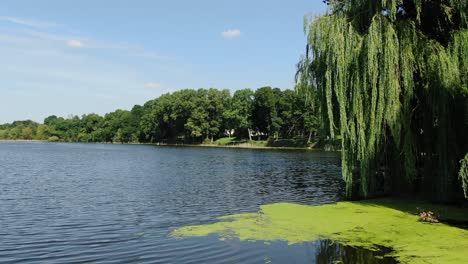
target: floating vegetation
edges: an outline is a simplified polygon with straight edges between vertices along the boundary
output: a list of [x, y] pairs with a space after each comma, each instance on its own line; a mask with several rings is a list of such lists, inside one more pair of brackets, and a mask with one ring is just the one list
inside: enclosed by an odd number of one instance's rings
[[[429, 223], [420, 221], [417, 212], [409, 213], [404, 210], [393, 209], [391, 206], [398, 208], [409, 206], [416, 210], [416, 205], [411, 203], [365, 202], [341, 202], [336, 204], [313, 206], [285, 203], [262, 205], [258, 213], [248, 213], [232, 215], [221, 217], [219, 222], [205, 225], [186, 226], [172, 231], [171, 236], [178, 237], [206, 236], [215, 233], [219, 235], [221, 240], [230, 239], [239, 239], [243, 241], [274, 241], [279, 240], [286, 241], [290, 244], [320, 240], [327, 240], [338, 241], [341, 245], [359, 247], [376, 251], [381, 247], [393, 249], [387, 257], [393, 257], [403, 263], [468, 263], [468, 255], [465, 250], [468, 246], [468, 230], [455, 227], [440, 223]], [[444, 207], [430, 209], [447, 215], [450, 210]], [[464, 211], [456, 211], [454, 217], [468, 217]]]

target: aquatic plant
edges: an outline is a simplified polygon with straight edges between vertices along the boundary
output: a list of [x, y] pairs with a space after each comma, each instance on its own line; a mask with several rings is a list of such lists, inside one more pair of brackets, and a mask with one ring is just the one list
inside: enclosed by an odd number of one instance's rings
[[[430, 223], [419, 221], [419, 216], [413, 210], [417, 207], [423, 207], [435, 213], [448, 217], [466, 220], [467, 216], [465, 211], [451, 207], [435, 206], [427, 204], [409, 201], [384, 201], [352, 202], [342, 202], [335, 204], [313, 206], [285, 203], [262, 205], [258, 213], [245, 213], [221, 217], [219, 221], [211, 224], [188, 226], [174, 230], [171, 235], [179, 238], [205, 236], [212, 234], [217, 234], [221, 240], [232, 239], [238, 239], [242, 241], [286, 241], [290, 244], [319, 240], [328, 240], [337, 241], [343, 245], [358, 247], [378, 251], [377, 245], [393, 249], [390, 255], [402, 263], [468, 263], [468, 255], [466, 251], [468, 244], [468, 231], [463, 229], [440, 223]], [[408, 213], [405, 208], [412, 208]]]
[[[361, 0], [325, 0], [330, 7], [327, 14], [312, 20], [305, 18], [305, 32], [308, 37], [306, 54], [298, 64], [297, 81], [301, 91], [315, 89], [322, 113], [323, 129], [333, 138], [339, 135], [342, 139], [342, 167], [348, 197], [358, 196], [367, 197], [386, 192], [412, 192], [415, 188], [424, 191], [432, 200], [447, 201], [456, 200], [460, 184], [457, 180], [458, 162], [468, 149], [466, 136], [468, 124], [468, 32], [467, 25], [468, 1], [456, 0], [439, 1], [423, 0], [379, 0], [375, 1]], [[353, 177], [353, 172], [358, 166], [360, 174]], [[358, 185], [357, 191], [352, 187]]]

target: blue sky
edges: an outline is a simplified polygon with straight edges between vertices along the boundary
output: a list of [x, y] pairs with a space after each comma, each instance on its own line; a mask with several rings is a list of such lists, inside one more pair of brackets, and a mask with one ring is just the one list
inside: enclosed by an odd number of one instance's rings
[[52, 114], [63, 116], [80, 115], [92, 112], [102, 114], [118, 109], [129, 109], [136, 104], [141, 104], [164, 93], [186, 88], [226, 88], [232, 91], [243, 88], [256, 88], [268, 85], [285, 89], [294, 87], [295, 64], [306, 49], [302, 24], [304, 15], [317, 15], [325, 12], [326, 7], [320, 0], [249, 0], [229, 1], [225, 0], [171, 1], [147, 0], [86, 0], [74, 1], [52, 0], [1, 0], [0, 8], [0, 123], [29, 119], [40, 121]]

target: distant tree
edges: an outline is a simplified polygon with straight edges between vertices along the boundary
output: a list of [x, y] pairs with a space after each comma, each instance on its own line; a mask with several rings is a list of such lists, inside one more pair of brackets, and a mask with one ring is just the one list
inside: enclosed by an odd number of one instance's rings
[[9, 138], [9, 139], [14, 140], [21, 139], [21, 137], [22, 129], [18, 127], [12, 127], [14, 128], [10, 129], [8, 134]]
[[157, 140], [157, 131], [158, 127], [156, 121], [156, 116], [155, 111], [157, 100], [158, 99], [154, 99], [147, 102], [143, 105], [143, 113], [141, 117], [139, 127], [140, 127], [140, 131], [142, 135], [142, 142], [156, 142]]
[[283, 123], [283, 121], [278, 113], [278, 105], [280, 98], [282, 94], [280, 89], [276, 88], [272, 89], [271, 87], [263, 87], [255, 91], [254, 96], [254, 100], [252, 118], [254, 124], [259, 132], [264, 133], [270, 137], [273, 136], [277, 138], [278, 137], [278, 133]]
[[102, 123], [102, 127], [98, 134], [104, 141], [109, 142], [118, 142], [123, 143], [132, 142], [136, 140], [136, 135], [139, 129], [135, 126], [139, 123], [134, 120], [131, 112], [126, 110], [116, 110], [116, 111], [106, 114]]
[[83, 115], [81, 119], [80, 130], [78, 138], [79, 138], [79, 141], [86, 142], [97, 142], [102, 141], [102, 139], [99, 134], [98, 131], [99, 130], [101, 125], [102, 125], [103, 117], [100, 116], [96, 114], [92, 113], [93, 114]]
[[190, 135], [195, 138], [205, 137], [208, 140], [213, 141], [214, 137], [221, 133], [223, 122], [223, 114], [228, 103], [229, 99], [229, 91], [225, 90], [221, 91], [214, 89], [199, 89], [197, 92], [197, 96], [193, 105], [194, 107], [188, 118], [185, 128], [190, 131]]
[[250, 89], [242, 89], [234, 92], [232, 99], [228, 100], [228, 104], [223, 114], [226, 129], [231, 130], [235, 130], [236, 135], [240, 138], [250, 137], [251, 134], [249, 130], [252, 128], [252, 114], [254, 98], [254, 92]]
[[7, 129], [0, 129], [0, 139], [6, 140], [4, 139], [9, 139], [9, 130]]
[[22, 139], [27, 140], [31, 140], [33, 137], [33, 131], [31, 127], [26, 127], [22, 129], [21, 133]]
[[53, 115], [49, 116], [44, 119], [44, 124], [50, 126], [50, 125], [54, 125], [54, 124], [58, 118], [57, 116]]
[[46, 117], [42, 125], [30, 120], [21, 121], [0, 125], [0, 139], [34, 139], [54, 141], [76, 142], [181, 142], [198, 143], [204, 141], [211, 142], [221, 137], [235, 135], [241, 139], [247, 138], [251, 139], [251, 131], [256, 130], [271, 137], [286, 137], [303, 136], [306, 128], [305, 119], [310, 111], [303, 108], [304, 100], [294, 92], [290, 90], [281, 91], [279, 88], [263, 87], [254, 92], [250, 89], [236, 90], [232, 97], [229, 90], [207, 89], [187, 89], [165, 94], [147, 102], [142, 106], [136, 105], [130, 110], [118, 110], [105, 114], [103, 117], [93, 113], [79, 116], [60, 117], [53, 115]]
[[131, 113], [132, 115], [131, 126], [135, 127], [136, 129], [133, 136], [133, 141], [144, 142], [145, 142], [145, 135], [140, 127], [142, 118], [145, 113], [145, 107], [140, 105], [136, 105], [132, 108]]
[[50, 130], [51, 130], [49, 126], [44, 124], [38, 126], [36, 134], [35, 139], [42, 140], [47, 140], [51, 135]]

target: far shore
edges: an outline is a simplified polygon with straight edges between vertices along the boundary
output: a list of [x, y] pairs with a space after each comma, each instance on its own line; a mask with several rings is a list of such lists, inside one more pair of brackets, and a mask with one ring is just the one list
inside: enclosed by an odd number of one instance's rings
[[32, 140], [34, 139], [30, 140], [18, 139], [19, 140], [5, 139], [0, 139], [0, 142], [49, 142], [46, 140]]
[[0, 139], [0, 142], [32, 142], [55, 143], [72, 143], [95, 144], [104, 144], [127, 145], [146, 145], [176, 147], [191, 147], [214, 148], [225, 148], [248, 149], [259, 149], [282, 150], [295, 150], [318, 151], [323, 151], [326, 150], [322, 148], [306, 147], [279, 147], [259, 145], [248, 143], [233, 144], [229, 145], [209, 144], [203, 143], [199, 144], [195, 144], [163, 143], [151, 143], [129, 142], [124, 143], [116, 142], [72, 142], [58, 141], [36, 140], [28, 140], [20, 139], [16, 140], [4, 139]]
[[227, 148], [248, 149], [257, 149], [290, 150], [299, 150], [316, 151], [320, 151], [324, 149], [320, 148], [300, 147], [280, 147], [264, 146], [260, 146], [252, 144], [245, 143], [229, 145], [206, 144], [154, 144], [154, 143], [151, 145], [166, 146], [172, 146], [191, 147], [195, 147], [216, 148]]

